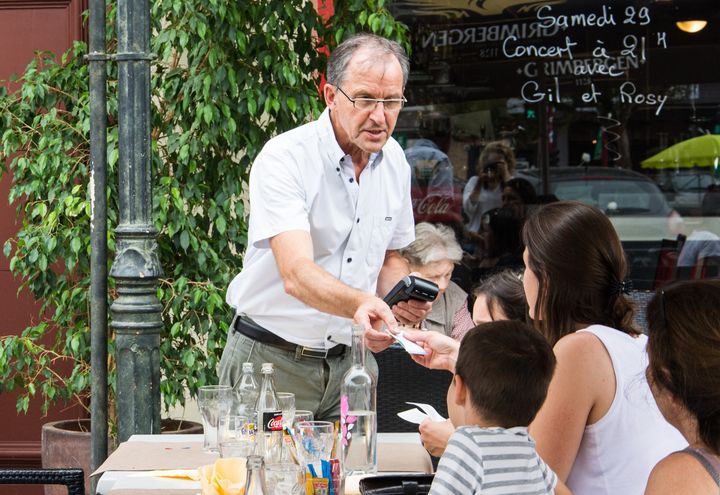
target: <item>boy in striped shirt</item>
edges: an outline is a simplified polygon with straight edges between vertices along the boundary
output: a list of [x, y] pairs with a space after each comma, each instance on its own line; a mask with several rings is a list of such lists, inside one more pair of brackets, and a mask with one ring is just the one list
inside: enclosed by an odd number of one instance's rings
[[543, 404], [555, 366], [555, 359], [552, 349], [543, 336], [523, 323], [515, 321], [498, 321], [480, 325], [469, 332], [461, 342], [454, 379], [449, 388], [447, 398], [450, 419], [457, 428], [442, 456], [429, 495], [457, 494], [510, 495], [526, 494], [543, 495], [563, 495], [571, 493], [537, 454], [534, 441], [529, 437], [527, 427]]

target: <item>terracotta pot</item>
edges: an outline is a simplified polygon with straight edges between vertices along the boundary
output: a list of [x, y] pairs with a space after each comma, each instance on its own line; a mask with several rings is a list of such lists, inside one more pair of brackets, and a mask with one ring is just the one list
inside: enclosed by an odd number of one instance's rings
[[[91, 442], [90, 419], [79, 419], [50, 422], [43, 425], [41, 445], [42, 451], [42, 467], [47, 468], [65, 468], [80, 467], [85, 471], [85, 492], [90, 495], [90, 484], [89, 480], [91, 456]], [[163, 419], [161, 427], [161, 433], [174, 434], [191, 434], [202, 433], [202, 425], [196, 422], [170, 419]], [[45, 490], [45, 495], [67, 495], [67, 489], [62, 486], [46, 485]]]

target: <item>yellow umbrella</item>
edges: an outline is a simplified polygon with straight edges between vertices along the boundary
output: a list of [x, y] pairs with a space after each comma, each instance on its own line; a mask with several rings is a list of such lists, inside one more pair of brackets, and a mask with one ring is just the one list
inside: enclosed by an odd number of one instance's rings
[[707, 134], [680, 142], [671, 146], [651, 157], [641, 162], [641, 168], [665, 169], [670, 168], [717, 167], [720, 163], [720, 135]]

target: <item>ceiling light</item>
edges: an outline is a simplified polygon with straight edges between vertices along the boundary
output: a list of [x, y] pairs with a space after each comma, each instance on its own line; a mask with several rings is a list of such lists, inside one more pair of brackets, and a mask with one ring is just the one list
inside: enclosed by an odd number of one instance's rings
[[707, 21], [703, 20], [687, 20], [685, 21], [680, 21], [676, 22], [677, 27], [681, 30], [688, 33], [697, 33], [707, 26]]

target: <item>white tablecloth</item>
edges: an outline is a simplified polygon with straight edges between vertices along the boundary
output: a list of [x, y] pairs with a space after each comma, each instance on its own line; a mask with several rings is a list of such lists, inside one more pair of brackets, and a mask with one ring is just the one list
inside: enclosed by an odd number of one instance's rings
[[[199, 494], [200, 490], [199, 482], [189, 480], [154, 477], [141, 469], [129, 470], [110, 470], [103, 471], [97, 485], [97, 493], [103, 495], [153, 493]], [[418, 433], [378, 433], [378, 444], [379, 471], [383, 473], [398, 471], [396, 462], [403, 462], [404, 472], [431, 472], [430, 457], [423, 451]], [[203, 440], [202, 435], [133, 435], [127, 442], [174, 443], [196, 446], [201, 444]], [[359, 494], [358, 484], [361, 477], [352, 477], [346, 480], [345, 489], [346, 495]], [[217, 458], [217, 454], [207, 454], [208, 458], [207, 464], [211, 464]], [[148, 471], [159, 467], [148, 460]], [[103, 466], [112, 466], [112, 455]], [[174, 450], [170, 448], [167, 455], [171, 456]], [[396, 451], [401, 451], [402, 455], [396, 455]], [[141, 464], [145, 461], [140, 457]]]

